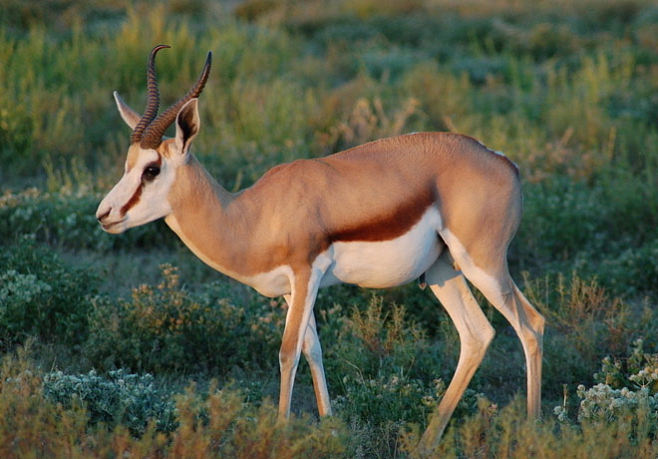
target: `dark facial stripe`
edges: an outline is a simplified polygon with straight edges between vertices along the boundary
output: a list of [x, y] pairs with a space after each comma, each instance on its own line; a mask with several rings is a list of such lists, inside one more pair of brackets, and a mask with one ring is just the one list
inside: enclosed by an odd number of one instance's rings
[[[139, 202], [144, 184], [142, 181], [139, 186], [134, 193], [127, 203], [119, 210], [122, 216], [126, 214], [128, 210], [129, 210], [133, 207]], [[156, 161], [150, 163], [144, 168], [154, 166], [161, 167], [162, 161], [162, 157], [158, 152], [158, 157]]]
[[415, 224], [420, 220], [422, 216], [434, 201], [432, 192], [429, 189], [425, 194], [414, 200], [399, 206], [388, 214], [372, 220], [331, 232], [329, 236], [330, 243], [337, 242], [345, 242], [356, 241], [373, 242], [390, 240], [398, 237], [404, 234]]
[[139, 186], [136, 190], [132, 196], [129, 200], [120, 210], [121, 216], [123, 216], [133, 207], [138, 203], [141, 196], [143, 186], [145, 186], [141, 182]]

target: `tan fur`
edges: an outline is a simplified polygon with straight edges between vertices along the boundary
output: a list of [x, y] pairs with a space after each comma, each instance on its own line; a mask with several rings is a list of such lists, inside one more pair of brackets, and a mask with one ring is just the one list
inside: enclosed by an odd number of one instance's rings
[[129, 147], [126, 160], [125, 167], [125, 171], [127, 172], [131, 171], [137, 162], [141, 150], [138, 144], [134, 144]]
[[[210, 52], [202, 74], [193, 89], [146, 128], [144, 138], [138, 144], [140, 125], [157, 111], [157, 91], [153, 60], [162, 45], [154, 47], [149, 62], [149, 114], [141, 118], [114, 93], [117, 107], [124, 121], [134, 130], [123, 177], [100, 203], [96, 215], [105, 231], [117, 233], [162, 217], [196, 255], [214, 268], [245, 283], [270, 296], [284, 295], [289, 308], [279, 354], [281, 377], [279, 414], [284, 420], [289, 414], [294, 378], [301, 352], [309, 361], [320, 416], [332, 414], [313, 309], [319, 287], [338, 282], [349, 282], [367, 286], [388, 287], [423, 276], [454, 322], [460, 338], [460, 357], [455, 373], [418, 446], [417, 455], [430, 456], [495, 333], [470, 291], [466, 278], [507, 318], [521, 340], [526, 359], [529, 415], [538, 416], [540, 407], [543, 318], [522, 295], [509, 275], [506, 258], [508, 246], [518, 226], [521, 214], [521, 197], [518, 170], [511, 161], [470, 137], [448, 133], [419, 133], [379, 140], [324, 158], [296, 161], [273, 168], [251, 187], [236, 194], [230, 193], [216, 183], [188, 150], [200, 127], [198, 100], [210, 70]], [[164, 128], [175, 122], [176, 138], [161, 141]], [[150, 165], [162, 165], [158, 174], [143, 175]]]
[[[193, 157], [177, 171], [177, 178], [168, 197], [183, 236], [203, 249], [215, 263], [243, 276], [250, 276], [286, 264], [294, 268], [307, 265], [333, 242], [344, 240], [374, 241], [391, 239], [405, 232], [417, 221], [428, 206], [437, 205], [444, 223], [468, 248], [472, 247], [480, 266], [486, 267], [491, 252], [505, 252], [520, 219], [520, 189], [515, 170], [485, 148], [466, 137], [448, 133], [421, 133], [379, 140], [322, 159], [300, 160], [273, 168], [251, 187], [237, 194], [228, 193], [211, 178]], [[483, 238], [496, 246], [483, 246]]]
[[[543, 318], [522, 295], [509, 275], [506, 258], [508, 246], [521, 219], [521, 194], [518, 170], [512, 162], [469, 137], [450, 133], [419, 133], [379, 140], [324, 158], [300, 160], [274, 167], [251, 187], [234, 194], [220, 186], [185, 148], [199, 127], [195, 100], [180, 112], [176, 139], [164, 140], [156, 149], [172, 181], [167, 196], [160, 197], [170, 208], [164, 220], [202, 261], [270, 296], [284, 295], [289, 306], [279, 357], [281, 373], [279, 412], [283, 419], [289, 414], [292, 388], [301, 351], [310, 363], [320, 415], [332, 414], [322, 363], [322, 354], [313, 316], [315, 298], [325, 276], [332, 282], [333, 268], [345, 243], [359, 257], [369, 254], [366, 263], [382, 260], [388, 270], [382, 287], [391, 286], [394, 279], [409, 279], [414, 269], [396, 265], [412, 250], [430, 288], [445, 307], [459, 331], [461, 353], [455, 374], [419, 445], [418, 455], [431, 454], [495, 333], [473, 297], [465, 279], [470, 280], [509, 321], [520, 338], [526, 356], [529, 416], [539, 416], [540, 404]], [[367, 278], [350, 277], [366, 285], [375, 277], [361, 258], [352, 258], [340, 269], [359, 269]], [[128, 152], [126, 171], [137, 165], [141, 150], [133, 144]], [[97, 215], [106, 230], [113, 227], [105, 204], [101, 203]], [[140, 192], [134, 192], [125, 207], [138, 203], [142, 212], [156, 201], [140, 203]], [[384, 250], [389, 258], [377, 258]], [[396, 269], [408, 277], [397, 277]]]

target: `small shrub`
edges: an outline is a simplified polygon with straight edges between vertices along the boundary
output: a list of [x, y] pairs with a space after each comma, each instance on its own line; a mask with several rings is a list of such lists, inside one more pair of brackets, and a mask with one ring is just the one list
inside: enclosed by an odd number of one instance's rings
[[435, 380], [431, 385], [425, 385], [422, 381], [410, 379], [404, 375], [380, 375], [376, 378], [370, 379], [357, 379], [347, 376], [342, 379], [345, 387], [345, 395], [337, 396], [334, 402], [337, 412], [345, 419], [375, 426], [392, 422], [396, 423], [400, 426], [407, 422], [425, 424], [429, 415], [437, 406], [445, 390], [445, 383], [441, 380]]
[[81, 444], [85, 443], [86, 415], [82, 407], [75, 407], [68, 411], [42, 397], [42, 378], [38, 369], [28, 357], [29, 350], [18, 348], [18, 356], [11, 353], [2, 355], [0, 373], [0, 415], [3, 420], [0, 424], [0, 457], [7, 458], [32, 457], [56, 457], [66, 450], [69, 457], [79, 454]]
[[48, 342], [59, 342], [70, 345], [80, 344], [86, 336], [89, 312], [91, 308], [91, 297], [95, 292], [100, 279], [85, 269], [68, 265], [49, 249], [36, 243], [34, 239], [26, 236], [18, 239], [15, 245], [0, 247], [0, 345], [4, 350], [18, 343], [23, 343], [28, 336], [36, 336]]
[[[240, 458], [267, 457], [288, 458], [307, 457], [330, 458], [355, 457], [348, 451], [347, 430], [338, 418], [325, 419], [316, 424], [305, 418], [292, 418], [286, 423], [278, 422], [276, 408], [270, 401], [258, 406], [246, 403], [243, 396], [235, 390], [217, 390], [212, 386], [207, 394], [199, 393], [193, 384], [182, 394], [173, 397], [154, 388], [153, 377], [128, 374], [123, 371], [114, 372], [106, 378], [93, 373], [70, 376], [57, 371], [45, 375], [26, 357], [29, 352], [22, 350], [17, 357], [11, 354], [2, 357], [0, 376], [0, 456], [4, 458], [43, 457], [199, 457], [217, 458], [230, 457]], [[158, 432], [161, 427], [168, 432]]]
[[[392, 375], [404, 375], [405, 379], [424, 381], [423, 386], [432, 386], [433, 380], [444, 375], [438, 374], [441, 370], [443, 354], [440, 349], [441, 343], [430, 342], [427, 338], [424, 330], [415, 320], [408, 318], [405, 307], [397, 305], [385, 306], [382, 296], [371, 296], [368, 302], [354, 308], [350, 318], [342, 317], [336, 323], [332, 322], [330, 326], [320, 329], [321, 338], [324, 343], [336, 343], [325, 349], [325, 364], [331, 386], [339, 390], [345, 389], [343, 376], [347, 376], [350, 382], [385, 379]], [[337, 311], [331, 314], [338, 314], [341, 308], [337, 307]]]
[[[649, 389], [645, 387], [633, 391], [627, 388], [613, 389], [605, 384], [598, 384], [588, 389], [581, 384], [578, 388], [577, 394], [580, 400], [578, 415], [578, 421], [582, 423], [588, 422], [593, 423], [603, 422], [607, 423], [622, 422], [630, 422], [634, 423], [641, 422], [637, 417], [643, 415], [648, 417], [644, 422], [649, 422], [654, 432], [658, 427], [658, 397], [649, 393]], [[643, 414], [639, 410], [644, 410]]]
[[545, 263], [550, 261], [573, 259], [575, 255], [584, 250], [591, 253], [598, 249], [606, 235], [604, 223], [608, 209], [602, 209], [595, 193], [587, 188], [586, 184], [571, 181], [564, 178], [554, 178], [533, 186], [526, 186], [524, 190], [524, 218], [517, 237], [519, 246], [524, 248], [524, 255], [530, 258], [529, 263]]
[[104, 233], [96, 220], [95, 211], [101, 199], [99, 195], [67, 192], [45, 193], [33, 188], [19, 193], [8, 192], [0, 197], [0, 237], [7, 241], [11, 241], [19, 235], [30, 234], [39, 241], [74, 249], [89, 249], [107, 251], [123, 248], [174, 247], [179, 243], [174, 235], [162, 222], [134, 228], [121, 235], [112, 235]]
[[605, 357], [602, 362], [601, 371], [595, 374], [595, 379], [598, 383], [608, 385], [615, 389], [619, 389], [624, 387], [647, 388], [651, 394], [658, 394], [658, 353], [645, 353], [644, 348], [645, 339], [639, 338], [632, 344], [630, 356], [624, 359]]
[[110, 428], [120, 424], [127, 427], [135, 436], [143, 434], [149, 422], [154, 422], [158, 430], [168, 432], [176, 429], [174, 403], [155, 387], [153, 375], [147, 374], [143, 375], [131, 374], [121, 369], [107, 373], [107, 377], [100, 376], [93, 370], [86, 374], [68, 375], [60, 371], [48, 373], [43, 378], [43, 394], [49, 401], [62, 404], [65, 409], [81, 403], [85, 408], [88, 415], [90, 424], [103, 423]]
[[[408, 317], [404, 306], [394, 305], [386, 306], [381, 296], [371, 296], [367, 303], [355, 305], [350, 318], [341, 318], [338, 323], [332, 323], [329, 330], [321, 328], [321, 337], [325, 343], [336, 343], [325, 349], [325, 366], [337, 414], [348, 423], [358, 439], [358, 453], [365, 456], [394, 455], [399, 447], [399, 434], [411, 423], [423, 426], [427, 424], [429, 415], [436, 409], [445, 390], [445, 384], [438, 376], [443, 376], [441, 343], [431, 343], [418, 323]], [[456, 417], [474, 411], [474, 391], [468, 389], [458, 408]], [[340, 310], [339, 306], [329, 311], [332, 319]], [[326, 336], [333, 331], [334, 336]], [[446, 371], [452, 372], [453, 366]]]
[[658, 238], [641, 246], [636, 248], [630, 248], [621, 252], [618, 256], [605, 260], [600, 268], [605, 274], [606, 283], [615, 290], [623, 293], [658, 292]]
[[[632, 346], [631, 354], [624, 362], [608, 357], [603, 359], [601, 372], [596, 374], [595, 378], [599, 383], [588, 389], [582, 384], [577, 387], [577, 396], [579, 400], [577, 415], [578, 422], [584, 425], [611, 424], [623, 425], [635, 437], [655, 436], [658, 432], [658, 354], [648, 354], [643, 351], [643, 340], [639, 339]], [[565, 404], [554, 407], [554, 413], [561, 422], [569, 422], [568, 411], [565, 397]]]
[[90, 335], [85, 347], [87, 355], [94, 364], [102, 368], [129, 368], [134, 371], [167, 372], [213, 371], [222, 375], [228, 375], [234, 368], [270, 369], [278, 363], [276, 358], [283, 324], [283, 315], [267, 303], [248, 298], [244, 307], [231, 301], [225, 289], [225, 284], [215, 283], [208, 285], [199, 293], [189, 292], [180, 286], [177, 269], [169, 265], [162, 265], [163, 281], [157, 285], [143, 285], [133, 290], [132, 298], [115, 300], [105, 297], [95, 297], [90, 315]]

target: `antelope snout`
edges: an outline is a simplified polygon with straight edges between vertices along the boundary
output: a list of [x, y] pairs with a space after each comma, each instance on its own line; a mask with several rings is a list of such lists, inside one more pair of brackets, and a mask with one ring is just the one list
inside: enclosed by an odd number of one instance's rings
[[107, 218], [111, 212], [112, 209], [108, 207], [109, 208], [106, 208], [99, 206], [96, 213], [96, 217], [99, 222], [99, 223], [103, 223], [103, 220]]
[[118, 218], [112, 215], [113, 208], [111, 206], [101, 203], [96, 213], [96, 217], [104, 231], [115, 234], [122, 232], [125, 228], [125, 224], [126, 216], [119, 216]]

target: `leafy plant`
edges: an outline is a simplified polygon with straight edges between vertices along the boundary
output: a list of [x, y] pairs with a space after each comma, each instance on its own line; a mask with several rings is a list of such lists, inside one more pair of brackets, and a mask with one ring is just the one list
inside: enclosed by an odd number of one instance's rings
[[251, 366], [256, 369], [269, 369], [275, 365], [281, 331], [283, 316], [269, 304], [249, 298], [243, 304], [237, 305], [225, 295], [225, 284], [217, 283], [209, 285], [200, 293], [189, 292], [180, 287], [177, 269], [169, 265], [162, 265], [163, 281], [156, 285], [143, 285], [133, 290], [131, 300], [119, 299], [115, 301], [103, 296], [94, 299], [90, 317], [90, 333], [85, 349], [90, 361], [103, 368], [114, 368], [125, 367], [137, 371], [167, 372], [176, 371], [187, 372], [212, 370], [227, 376], [236, 367]]
[[[643, 339], [637, 339], [632, 347], [630, 356], [624, 361], [607, 357], [603, 359], [601, 371], [594, 376], [599, 383], [588, 389], [582, 383], [577, 389], [578, 404], [577, 419], [582, 425], [613, 424], [624, 425], [632, 436], [653, 437], [658, 434], [658, 354], [650, 354], [643, 352]], [[569, 422], [568, 410], [566, 397], [564, 404], [554, 408], [554, 413], [561, 422]]]
[[0, 332], [1, 346], [5, 351], [18, 343], [23, 343], [29, 336], [36, 336], [48, 342], [60, 342], [70, 345], [80, 344], [86, 337], [89, 312], [91, 308], [91, 297], [95, 292], [99, 280], [95, 275], [80, 267], [74, 267], [62, 261], [55, 253], [43, 246], [38, 245], [29, 235], [18, 238], [16, 245], [4, 246], [0, 252]]
[[153, 375], [148, 374], [140, 375], [128, 373], [122, 369], [108, 372], [107, 378], [99, 375], [93, 370], [86, 374], [68, 375], [60, 371], [48, 373], [43, 376], [43, 394], [47, 399], [68, 409], [77, 404], [81, 404], [87, 412], [90, 424], [103, 423], [110, 429], [119, 424], [127, 427], [133, 435], [140, 435], [144, 433], [149, 422], [153, 422], [159, 431], [169, 432], [177, 428], [174, 404], [168, 397], [155, 387]]
[[78, 249], [88, 248], [100, 251], [110, 251], [122, 248], [147, 247], [176, 247], [178, 241], [169, 229], [157, 223], [136, 228], [120, 236], [113, 236], [102, 232], [95, 217], [95, 211], [101, 197], [83, 192], [68, 191], [48, 193], [32, 188], [19, 193], [8, 192], [0, 197], [0, 235], [7, 241], [11, 241], [18, 235], [32, 235], [36, 240], [63, 247]]

